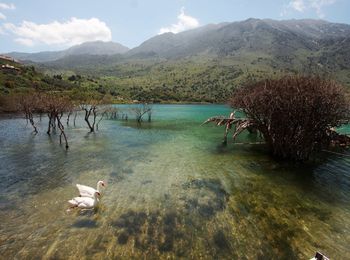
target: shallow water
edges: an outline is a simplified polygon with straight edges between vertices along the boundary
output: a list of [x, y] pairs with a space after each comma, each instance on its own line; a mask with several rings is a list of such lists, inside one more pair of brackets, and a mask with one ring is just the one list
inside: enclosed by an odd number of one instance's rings
[[[319, 162], [301, 166], [293, 166], [270, 159], [262, 145], [235, 145], [231, 143], [226, 147], [220, 145], [223, 129], [208, 125], [200, 126], [201, 122], [210, 116], [229, 113], [229, 108], [218, 105], [154, 105], [153, 123], [145, 123], [140, 127], [131, 121], [103, 120], [97, 133], [89, 134], [82, 120], [66, 129], [71, 146], [67, 152], [58, 143], [57, 136], [48, 137], [45, 133], [46, 119], [39, 123], [41, 132], [34, 137], [23, 119], [0, 119], [0, 259], [33, 259], [37, 258], [58, 259], [95, 258], [140, 259], [168, 258], [217, 259], [309, 259], [318, 249], [333, 259], [350, 259], [350, 157], [327, 155]], [[66, 212], [67, 200], [77, 195], [76, 183], [94, 186], [101, 179], [107, 182], [99, 208], [92, 212]], [[239, 141], [253, 141], [257, 139], [254, 135], [244, 134]], [[128, 106], [119, 106], [126, 111]]]

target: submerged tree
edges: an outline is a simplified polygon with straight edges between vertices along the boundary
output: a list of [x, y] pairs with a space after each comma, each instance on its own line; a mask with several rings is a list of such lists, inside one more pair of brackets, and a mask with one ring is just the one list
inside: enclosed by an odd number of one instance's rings
[[117, 107], [111, 106], [110, 106], [107, 112], [107, 117], [110, 119], [118, 119], [119, 117], [119, 109]]
[[60, 143], [62, 143], [62, 137], [64, 138], [67, 149], [68, 147], [68, 142], [61, 119], [64, 113], [71, 111], [73, 106], [71, 102], [68, 98], [60, 96], [56, 94], [52, 93], [43, 93], [35, 92], [33, 93], [27, 93], [19, 95], [15, 97], [8, 98], [9, 106], [16, 107], [16, 111], [24, 114], [26, 119], [32, 126], [36, 135], [38, 133], [38, 129], [35, 123], [34, 118], [39, 115], [41, 120], [41, 114], [46, 113], [49, 119], [48, 122], [48, 127], [47, 134], [51, 135], [52, 131], [58, 128], [60, 132]]
[[146, 113], [148, 116], [148, 121], [151, 122], [152, 110], [152, 106], [150, 104], [144, 103], [143, 104], [139, 104], [132, 108], [131, 111], [135, 114], [137, 122], [140, 123], [142, 122], [143, 118], [143, 117]]
[[151, 122], [152, 120], [153, 107], [150, 105], [148, 105], [148, 109], [147, 114], [148, 118], [148, 122]]
[[33, 132], [37, 135], [38, 131], [35, 123], [33, 114], [36, 112], [41, 110], [42, 108], [38, 95], [34, 94], [26, 94], [24, 95], [20, 95], [16, 101], [15, 102], [17, 101], [18, 110], [22, 113], [23, 113], [27, 122], [29, 121], [32, 126], [34, 130]]
[[[90, 132], [94, 132], [95, 130], [95, 126], [97, 114], [97, 110], [98, 106], [97, 102], [90, 102], [90, 104], [83, 104], [79, 107], [85, 112], [84, 119], [88, 126], [90, 130]], [[91, 118], [89, 117], [92, 116], [92, 120], [90, 123]]]
[[214, 117], [207, 120], [207, 122], [216, 122], [218, 125], [235, 126], [234, 138], [245, 129], [255, 129], [259, 131], [275, 157], [296, 160], [307, 160], [313, 152], [317, 151], [332, 144], [339, 145], [350, 145], [350, 138], [336, 133], [334, 128], [348, 121], [349, 117], [349, 105], [345, 95], [345, 91], [341, 86], [334, 82], [316, 77], [292, 76], [287, 76], [280, 79], [270, 79], [259, 82], [237, 89], [233, 95], [229, 102], [232, 107], [239, 109], [245, 114], [246, 118], [226, 118]]
[[90, 132], [95, 132], [96, 128], [95, 127], [96, 123], [96, 119], [99, 114], [101, 115], [100, 121], [101, 121], [105, 114], [106, 108], [106, 104], [110, 104], [111, 100], [110, 96], [106, 95], [99, 99], [97, 98], [85, 98], [81, 103], [80, 107], [85, 113], [84, 119], [88, 126], [90, 130]]
[[99, 108], [99, 118], [96, 124], [96, 130], [99, 130], [99, 125], [102, 120], [106, 118], [112, 119], [116, 119], [117, 115], [118, 109], [114, 107], [111, 105], [104, 105]]
[[49, 119], [48, 126], [47, 134], [51, 135], [52, 128], [56, 129], [56, 125], [58, 126], [57, 127], [60, 131], [60, 145], [62, 142], [62, 137], [63, 137], [65, 141], [65, 146], [67, 150], [69, 148], [67, 137], [64, 130], [64, 127], [61, 121], [62, 117], [64, 113], [72, 111], [73, 107], [73, 105], [69, 99], [65, 97], [58, 96], [53, 94], [46, 94], [41, 96], [42, 102], [44, 109], [44, 110], [47, 114]]

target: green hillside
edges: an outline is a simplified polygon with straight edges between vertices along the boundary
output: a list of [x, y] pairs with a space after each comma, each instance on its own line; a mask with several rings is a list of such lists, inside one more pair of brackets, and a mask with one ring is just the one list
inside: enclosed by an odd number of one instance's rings
[[23, 65], [19, 63], [0, 58], [0, 95], [7, 95], [35, 90], [44, 91], [68, 91], [73, 89], [74, 85], [69, 82], [64, 80], [59, 77], [54, 77], [38, 72], [34, 66], [29, 66]]
[[243, 52], [236, 56], [217, 57], [206, 55], [200, 55], [181, 59], [167, 60], [159, 58], [137, 59], [117, 59], [96, 60], [90, 63], [88, 56], [80, 57], [86, 61], [80, 65], [68, 62], [63, 66], [57, 64], [65, 61], [60, 59], [55, 65], [46, 65], [39, 67], [51, 75], [60, 74], [67, 78], [71, 75], [83, 75], [81, 79], [75, 81], [82, 87], [95, 90], [103, 94], [110, 94], [120, 100], [140, 100], [144, 99], [156, 101], [213, 102], [225, 102], [234, 88], [245, 83], [267, 77], [273, 77], [288, 73], [318, 74], [338, 81], [350, 87], [350, 70], [340, 62], [345, 58], [341, 54], [337, 55], [331, 52], [332, 59], [324, 59], [325, 53], [306, 53], [301, 50], [296, 52], [294, 57], [278, 57], [261, 52]]

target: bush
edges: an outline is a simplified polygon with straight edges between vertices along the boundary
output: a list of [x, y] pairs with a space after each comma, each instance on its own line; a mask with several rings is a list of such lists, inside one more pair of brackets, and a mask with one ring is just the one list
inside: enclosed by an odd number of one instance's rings
[[348, 119], [349, 113], [349, 108], [345, 95], [345, 91], [341, 86], [334, 82], [316, 77], [292, 76], [287, 76], [280, 79], [270, 79], [258, 82], [251, 85], [240, 88], [235, 91], [229, 103], [232, 107], [241, 108], [257, 130], [260, 132], [269, 146], [273, 155], [277, 157], [298, 160], [304, 160], [308, 159], [312, 152], [319, 150], [323, 147], [329, 145], [331, 141], [330, 134], [333, 130], [333, 127], [339, 126], [343, 121]]

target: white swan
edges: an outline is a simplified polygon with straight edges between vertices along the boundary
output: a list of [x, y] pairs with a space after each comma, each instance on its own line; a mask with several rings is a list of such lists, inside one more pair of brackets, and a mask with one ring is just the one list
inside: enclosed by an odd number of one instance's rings
[[95, 192], [97, 192], [101, 193], [101, 187], [105, 187], [105, 185], [104, 181], [101, 181], [101, 180], [97, 182], [97, 188], [95, 189], [89, 186], [78, 184], [76, 184], [77, 189], [78, 188], [80, 196], [83, 197], [88, 197], [93, 198]]
[[97, 197], [98, 196], [101, 194], [99, 192], [95, 192], [94, 194], [93, 192], [93, 198], [89, 197], [76, 197], [68, 201], [68, 202], [73, 208], [76, 207], [83, 209], [91, 209], [96, 207], [99, 201]]

